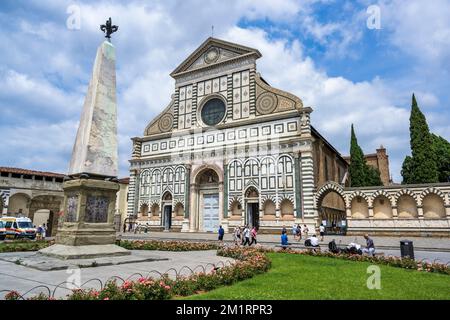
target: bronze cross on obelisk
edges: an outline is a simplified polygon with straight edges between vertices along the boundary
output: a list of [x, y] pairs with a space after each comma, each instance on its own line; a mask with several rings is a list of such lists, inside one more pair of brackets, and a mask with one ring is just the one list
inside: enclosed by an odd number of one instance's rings
[[112, 25], [112, 21], [111, 16], [106, 22], [106, 24], [100, 26], [101, 31], [105, 32], [106, 34], [105, 38], [107, 38], [110, 43], [111, 41], [111, 34], [117, 31], [118, 30], [118, 26], [114, 25]]

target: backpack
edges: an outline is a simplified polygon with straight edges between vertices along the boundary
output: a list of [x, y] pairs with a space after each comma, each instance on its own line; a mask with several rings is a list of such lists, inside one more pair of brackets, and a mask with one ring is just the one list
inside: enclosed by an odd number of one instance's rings
[[330, 243], [329, 241], [328, 247], [330, 252], [334, 253], [338, 253], [339, 251], [339, 249], [338, 249], [336, 244], [334, 240], [333, 239]]

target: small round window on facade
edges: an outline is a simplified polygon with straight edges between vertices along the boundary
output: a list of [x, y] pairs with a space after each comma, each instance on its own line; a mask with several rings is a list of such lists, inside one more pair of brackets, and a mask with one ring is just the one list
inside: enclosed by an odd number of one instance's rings
[[221, 99], [217, 98], [212, 98], [205, 103], [201, 111], [201, 118], [203, 122], [207, 125], [211, 126], [216, 125], [222, 121], [225, 115], [226, 109], [226, 107], [224, 103]]

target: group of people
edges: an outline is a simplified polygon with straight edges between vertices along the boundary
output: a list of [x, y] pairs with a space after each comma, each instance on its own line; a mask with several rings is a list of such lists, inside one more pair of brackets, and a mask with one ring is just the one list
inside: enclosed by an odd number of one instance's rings
[[47, 228], [44, 222], [43, 224], [38, 226], [36, 229], [36, 239], [39, 240], [44, 240], [46, 238]]
[[[309, 231], [307, 226], [305, 224], [303, 229], [302, 230], [301, 225], [298, 225], [293, 227], [293, 233], [294, 239], [298, 239], [299, 242], [302, 238], [302, 233], [303, 233], [306, 239], [304, 244], [307, 247], [319, 248], [319, 240], [314, 233], [311, 237], [308, 237], [308, 233]], [[282, 249], [286, 249], [289, 244], [286, 227], [282, 229], [281, 238], [281, 245]], [[322, 240], [323, 242], [323, 235], [321, 231]]]
[[[251, 227], [247, 225], [243, 227], [235, 227], [233, 234], [233, 237], [235, 245], [250, 246], [254, 244], [256, 245], [257, 243], [257, 238], [258, 228], [255, 226]], [[223, 240], [224, 234], [225, 232], [222, 226], [220, 226], [218, 231], [219, 235], [218, 241], [222, 242]]]
[[[294, 239], [294, 240], [301, 241], [302, 239], [302, 234], [306, 240], [307, 239], [309, 234], [309, 229], [307, 225], [305, 223], [302, 227], [301, 224], [294, 224], [292, 228], [292, 232]], [[324, 241], [325, 227], [322, 223], [319, 227], [319, 231], [321, 239], [320, 241]]]

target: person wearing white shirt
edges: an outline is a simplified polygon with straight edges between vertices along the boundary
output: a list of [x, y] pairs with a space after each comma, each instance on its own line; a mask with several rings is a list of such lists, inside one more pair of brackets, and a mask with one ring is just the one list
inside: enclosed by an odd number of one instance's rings
[[321, 241], [325, 241], [324, 240], [325, 227], [322, 223], [319, 228], [320, 235], [321, 237]]
[[315, 236], [317, 235], [311, 235], [313, 236], [309, 238], [311, 243], [311, 246], [314, 247], [318, 247], [319, 245], [319, 239]]
[[245, 241], [244, 242], [243, 246], [245, 246], [247, 243], [250, 247], [250, 230], [248, 226], [249, 225], [247, 225], [244, 230], [243, 233]]

